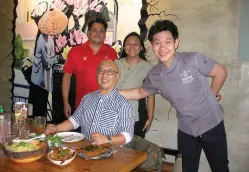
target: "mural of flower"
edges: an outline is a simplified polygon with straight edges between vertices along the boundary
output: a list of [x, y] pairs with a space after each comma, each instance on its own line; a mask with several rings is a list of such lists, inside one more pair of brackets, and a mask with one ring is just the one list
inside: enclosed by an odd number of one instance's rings
[[57, 8], [61, 10], [62, 11], [64, 11], [66, 8], [67, 7], [64, 0], [54, 0], [56, 1], [52, 1], [54, 2], [52, 3], [50, 8]]
[[82, 7], [80, 8], [74, 8], [73, 13], [73, 15], [77, 16], [75, 17], [80, 17], [86, 14], [89, 8], [89, 5], [82, 5]]
[[118, 41], [112, 46], [112, 49], [113, 47], [118, 54], [121, 50], [121, 46]]
[[[73, 30], [69, 29], [69, 26], [60, 34], [54, 37], [53, 38], [55, 42], [55, 47], [56, 53], [60, 55], [62, 52], [65, 59], [67, 51], [68, 47], [72, 47], [86, 42], [88, 39], [87, 35], [84, 33], [85, 31], [84, 27], [86, 27], [87, 23], [86, 21], [90, 20], [92, 18], [86, 17], [86, 16], [90, 10], [96, 13], [103, 13], [103, 9], [107, 4], [108, 3], [104, 0], [40, 0], [41, 2], [36, 7], [33, 11], [32, 13], [33, 19], [37, 22], [37, 26], [42, 16], [47, 12], [49, 8], [57, 9], [61, 11], [65, 14], [68, 19], [73, 19], [73, 23], [72, 29]], [[80, 18], [82, 17], [85, 16], [85, 22], [83, 28], [80, 24]], [[112, 40], [109, 36], [105, 41], [105, 43], [109, 44], [111, 47], [112, 43]], [[60, 22], [59, 20], [58, 23]]]
[[74, 3], [74, 8], [82, 8], [86, 6], [89, 6], [89, 0], [75, 0]]
[[65, 0], [67, 4], [72, 6], [73, 4], [74, 6], [74, 1], [76, 0]]
[[76, 44], [74, 41], [74, 37], [72, 31], [70, 33], [69, 42], [71, 46], [77, 45]]
[[40, 17], [47, 11], [48, 7], [48, 3], [46, 1], [42, 1], [44, 2], [41, 2], [38, 4], [36, 6], [33, 11], [32, 10], [31, 17], [34, 19]]
[[81, 44], [83, 40], [83, 35], [80, 30], [75, 30], [74, 33], [75, 39], [77, 44]]
[[64, 59], [66, 59], [68, 55], [68, 53], [71, 49], [73, 47], [69, 47], [68, 44], [63, 50], [62, 55]]
[[75, 30], [75, 29], [72, 31], [70, 31], [70, 35], [69, 42], [71, 46], [79, 44], [81, 44], [87, 41], [88, 39], [87, 35], [80, 30]]
[[102, 6], [101, 2], [105, 4], [107, 3], [103, 0], [93, 0], [90, 5], [89, 8], [89, 9], [97, 12], [101, 12], [100, 11], [103, 5]]
[[67, 44], [67, 38], [64, 34], [62, 37], [61, 33], [55, 41], [56, 42], [56, 46], [55, 49], [56, 47], [56, 52], [60, 52], [63, 47]]
[[112, 46], [112, 38], [109, 36], [107, 36], [104, 42], [105, 43], [111, 46]]

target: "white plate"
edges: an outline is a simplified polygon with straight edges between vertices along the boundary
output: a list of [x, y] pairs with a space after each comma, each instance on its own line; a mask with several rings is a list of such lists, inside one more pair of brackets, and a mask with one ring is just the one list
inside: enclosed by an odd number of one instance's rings
[[56, 134], [61, 137], [62, 137], [62, 141], [65, 142], [69, 142], [67, 143], [72, 142], [76, 142], [82, 140], [84, 137], [84, 135], [80, 133], [74, 132], [61, 132]]

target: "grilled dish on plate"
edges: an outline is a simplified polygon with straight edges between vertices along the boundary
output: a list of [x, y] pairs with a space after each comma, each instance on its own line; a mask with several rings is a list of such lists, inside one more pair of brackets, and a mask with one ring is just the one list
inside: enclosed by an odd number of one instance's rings
[[77, 154], [81, 156], [82, 157], [87, 160], [92, 159], [101, 159], [106, 158], [112, 156], [113, 153], [115, 153], [113, 150], [105, 147], [93, 144], [92, 144], [79, 148], [76, 149]]

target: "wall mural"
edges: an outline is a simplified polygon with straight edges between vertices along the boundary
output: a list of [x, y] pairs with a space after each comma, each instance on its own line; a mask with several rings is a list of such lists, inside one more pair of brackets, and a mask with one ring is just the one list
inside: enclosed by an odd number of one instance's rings
[[[121, 41], [117, 39], [118, 2], [114, 0], [114, 9], [111, 10], [106, 1], [102, 0], [40, 0], [35, 2], [27, 0], [18, 0], [18, 5], [16, 9], [17, 15], [15, 32], [16, 34], [14, 43], [16, 48], [15, 53], [16, 60], [15, 65], [14, 95], [13, 102], [25, 101], [33, 104], [33, 113], [36, 115], [50, 115], [62, 116], [63, 110], [61, 87], [62, 73], [63, 65], [69, 51], [72, 47], [83, 43], [87, 41], [87, 23], [91, 20], [97, 17], [103, 17], [108, 23], [107, 37], [105, 42], [115, 48], [118, 53], [121, 53]], [[157, 61], [150, 49], [149, 43], [146, 38], [148, 29], [155, 20], [171, 17], [175, 19], [179, 19], [177, 15], [173, 14], [168, 14], [159, 0], [141, 0], [142, 7], [140, 10], [141, 17], [138, 23], [141, 35], [145, 43], [147, 50], [146, 58], [152, 63], [156, 63]], [[70, 96], [71, 101], [74, 105], [74, 96]], [[74, 95], [74, 91], [70, 91], [70, 95]], [[128, 3], [121, 0], [120, 3]]]
[[[58, 109], [62, 113], [61, 83], [63, 64], [64, 64], [68, 53], [72, 47], [84, 43], [88, 40], [87, 35], [87, 23], [95, 18], [100, 17], [106, 20], [108, 24], [107, 36], [105, 42], [114, 48], [119, 54], [121, 41], [116, 40], [116, 35], [118, 8], [117, 1], [114, 0], [114, 10], [108, 11], [107, 2], [103, 0], [44, 0], [36, 2], [25, 0], [18, 0], [17, 12], [16, 29], [15, 28], [16, 35], [14, 43], [16, 48], [15, 53], [16, 60], [15, 65], [15, 70], [16, 78], [14, 82], [14, 102], [23, 101], [33, 104], [33, 112], [36, 116], [48, 114], [51, 118], [51, 112], [54, 113], [53, 108]], [[55, 108], [48, 99], [51, 95], [57, 104]]]
[[158, 62], [156, 57], [154, 55], [150, 47], [150, 44], [148, 40], [147, 39], [148, 30], [155, 20], [165, 19], [176, 20], [181, 19], [175, 14], [171, 13], [167, 13], [165, 7], [165, 1], [155, 0], [142, 0], [141, 17], [141, 18], [138, 23], [140, 30], [140, 34], [145, 43], [146, 52], [146, 56], [147, 60], [151, 62], [152, 64], [156, 64]]

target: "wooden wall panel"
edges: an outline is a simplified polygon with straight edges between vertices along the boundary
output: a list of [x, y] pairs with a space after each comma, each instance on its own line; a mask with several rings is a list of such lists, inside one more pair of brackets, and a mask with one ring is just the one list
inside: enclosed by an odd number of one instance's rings
[[15, 5], [14, 0], [1, 0], [0, 3], [0, 56], [0, 105], [3, 105], [6, 111], [7, 112], [11, 112], [12, 98], [12, 85], [13, 75], [12, 77], [13, 70], [11, 66], [12, 66], [13, 62], [13, 54], [12, 56], [13, 48], [13, 44], [12, 44], [14, 37], [14, 33], [13, 31], [14, 27], [13, 23], [14, 19], [14, 11]]

